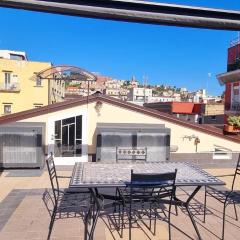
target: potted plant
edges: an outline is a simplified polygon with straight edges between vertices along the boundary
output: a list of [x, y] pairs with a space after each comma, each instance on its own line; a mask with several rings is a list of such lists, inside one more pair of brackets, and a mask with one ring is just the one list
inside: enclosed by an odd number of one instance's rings
[[236, 133], [240, 132], [240, 116], [229, 116], [227, 122], [228, 123], [224, 125], [224, 130], [225, 132]]

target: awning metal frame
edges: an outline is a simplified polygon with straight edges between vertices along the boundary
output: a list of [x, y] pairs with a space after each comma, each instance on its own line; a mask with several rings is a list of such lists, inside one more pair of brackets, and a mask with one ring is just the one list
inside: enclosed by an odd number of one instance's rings
[[[58, 66], [53, 66], [49, 68], [43, 70], [38, 73], [37, 73], [36, 77], [41, 79], [56, 80], [73, 80], [78, 81], [76, 80], [83, 81], [96, 81], [96, 76], [90, 72], [86, 71], [85, 69], [74, 66], [66, 65], [56, 65]], [[69, 78], [69, 76], [65, 77], [64, 74], [65, 72], [69, 72], [75, 74], [82, 78], [79, 79], [77, 78]], [[58, 76], [59, 74], [59, 78]]]
[[29, 10], [52, 13], [84, 17], [122, 21], [142, 23], [152, 24], [167, 25], [186, 27], [204, 28], [208, 29], [229, 30], [236, 31], [240, 30], [240, 11], [227, 10], [210, 8], [188, 6], [145, 1], [133, 0], [0, 0], [0, 7], [5, 7]]

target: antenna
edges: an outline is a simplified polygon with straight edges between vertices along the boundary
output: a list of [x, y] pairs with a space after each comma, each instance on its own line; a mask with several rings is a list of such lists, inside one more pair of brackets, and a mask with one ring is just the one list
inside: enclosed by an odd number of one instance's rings
[[144, 104], [146, 101], [146, 89], [148, 81], [148, 76], [147, 75], [143, 75], [143, 81], [144, 95]]
[[210, 72], [208, 72], [208, 76], [206, 86], [206, 96], [208, 92], [209, 83], [209, 79], [211, 82], [212, 73]]
[[239, 57], [239, 51], [240, 37], [240, 33], [238, 30], [237, 44], [237, 48], [236, 61], [238, 65]]

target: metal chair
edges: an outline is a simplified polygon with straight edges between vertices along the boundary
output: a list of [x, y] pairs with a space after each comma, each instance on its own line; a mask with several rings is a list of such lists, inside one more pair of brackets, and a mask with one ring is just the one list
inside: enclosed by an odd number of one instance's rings
[[[152, 228], [152, 220], [154, 220], [153, 231], [153, 235], [157, 234], [156, 233], [156, 221], [160, 216], [160, 209], [163, 210], [163, 204], [168, 204], [169, 206], [167, 211], [168, 213], [167, 215], [164, 210], [165, 219], [163, 220], [167, 219], [169, 232], [169, 239], [171, 239], [171, 227], [170, 223], [171, 217], [171, 209], [176, 189], [175, 182], [177, 171], [168, 173], [158, 174], [149, 174], [133, 173], [133, 170], [131, 170], [131, 181], [125, 191], [120, 193], [122, 199], [123, 211], [124, 213], [125, 209], [128, 216], [129, 226], [129, 240], [131, 240], [133, 219], [135, 223], [140, 219], [144, 224], [151, 232]], [[145, 219], [149, 220], [149, 226], [144, 222], [144, 218]], [[124, 223], [122, 221], [122, 228]]]
[[[81, 192], [69, 192], [68, 189], [60, 190], [59, 186], [58, 177], [55, 166], [53, 157], [52, 156], [46, 160], [47, 166], [51, 184], [53, 195], [52, 204], [53, 202], [53, 209], [51, 214], [51, 218], [48, 235], [47, 239], [49, 240], [53, 229], [54, 222], [57, 218], [57, 214], [59, 216], [58, 219], [65, 218], [78, 217], [82, 218], [85, 226], [85, 233], [84, 239], [92, 239], [94, 230], [96, 224], [94, 220], [98, 212], [99, 207], [97, 203], [97, 200], [94, 194], [92, 194], [91, 190], [85, 190]], [[89, 232], [88, 227], [92, 222], [92, 226]]]
[[238, 217], [236, 208], [236, 204], [240, 204], [240, 191], [235, 190], [235, 186], [237, 177], [240, 176], [240, 153], [239, 155], [235, 171], [235, 173], [230, 175], [225, 175], [217, 176], [215, 177], [220, 177], [233, 176], [232, 187], [231, 185], [231, 190], [230, 190], [226, 188], [221, 188], [213, 187], [209, 186], [205, 187], [204, 209], [204, 218], [203, 222], [205, 222], [206, 218], [206, 212], [207, 196], [212, 197], [222, 203], [223, 203], [223, 217], [222, 236], [222, 240], [224, 240], [225, 225], [225, 221], [226, 207], [231, 204], [233, 204], [235, 213], [236, 221], [238, 221]]

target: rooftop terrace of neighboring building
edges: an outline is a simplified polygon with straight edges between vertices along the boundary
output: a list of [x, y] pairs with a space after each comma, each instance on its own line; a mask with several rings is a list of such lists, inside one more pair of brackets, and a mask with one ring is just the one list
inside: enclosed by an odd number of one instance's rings
[[28, 59], [26, 53], [22, 51], [5, 50], [4, 50], [0, 50], [0, 58], [15, 60], [21, 60], [28, 61]]

